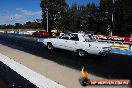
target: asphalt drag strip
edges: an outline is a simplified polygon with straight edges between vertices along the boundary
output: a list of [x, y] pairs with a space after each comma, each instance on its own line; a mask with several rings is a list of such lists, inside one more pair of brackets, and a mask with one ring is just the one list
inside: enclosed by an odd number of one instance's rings
[[23, 77], [21, 76], [6, 65], [2, 62], [0, 62], [0, 76], [1, 80], [0, 84], [0, 88], [4, 88], [2, 87], [7, 88], [39, 88], [33, 84]]
[[[58, 50], [48, 51], [45, 47], [44, 49], [43, 45], [39, 45], [34, 39], [26, 37], [27, 38], [21, 38], [18, 36], [14, 36], [0, 35], [0, 43], [3, 45], [5, 45], [14, 49], [18, 50], [35, 55], [41, 57], [42, 57], [43, 60], [49, 60], [61, 65], [66, 66], [69, 68], [72, 68], [76, 70], [76, 71], [80, 71], [83, 66], [87, 69], [89, 73], [96, 75], [94, 76], [104, 77], [108, 79], [132, 79], [132, 72], [131, 65], [132, 67], [131, 61], [132, 63], [132, 57], [130, 56], [123, 55], [113, 54], [106, 58], [102, 59], [96, 56], [93, 56], [91, 55], [85, 58], [81, 58], [77, 56], [73, 53], [62, 50]], [[70, 88], [77, 88], [77, 86], [75, 87], [67, 87]], [[89, 78], [91, 78], [91, 79], [95, 79], [94, 78], [93, 76]], [[14, 53], [14, 52], [11, 51], [7, 53], [11, 53], [10, 52]], [[1, 51], [3, 49], [5, 49], [1, 47]], [[7, 51], [5, 50], [0, 53]], [[77, 74], [79, 73], [74, 73], [74, 75]], [[76, 77], [78, 78], [80, 75]], [[121, 87], [124, 88], [126, 87]], [[6, 55], [5, 53], [4, 55]], [[59, 82], [58, 80], [57, 82]], [[72, 82], [71, 84], [73, 84]], [[75, 85], [77, 85], [76, 83]], [[78, 87], [80, 88], [80, 86]], [[7, 49], [8, 51], [8, 48]]]
[[8, 87], [6, 88], [66, 88], [49, 79], [36, 72], [35, 72], [21, 64], [18, 63], [12, 59], [8, 58], [8, 57], [1, 54], [0, 55], [0, 76], [5, 80]]

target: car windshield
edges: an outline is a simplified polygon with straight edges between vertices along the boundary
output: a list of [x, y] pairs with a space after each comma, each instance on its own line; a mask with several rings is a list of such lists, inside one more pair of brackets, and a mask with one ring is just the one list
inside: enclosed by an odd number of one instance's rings
[[94, 35], [86, 34], [83, 36], [86, 42], [93, 42], [97, 40], [92, 36]]

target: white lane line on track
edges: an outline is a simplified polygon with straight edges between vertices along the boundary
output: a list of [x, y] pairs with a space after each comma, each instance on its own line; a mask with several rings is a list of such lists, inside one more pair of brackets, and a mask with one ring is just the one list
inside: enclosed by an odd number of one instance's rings
[[56, 82], [53, 81], [38, 73], [28, 68], [21, 64], [20, 64], [12, 59], [11, 59], [8, 57], [0, 53], [0, 61], [7, 65], [8, 66], [22, 76], [28, 80], [35, 85], [40, 88], [65, 88], [65, 87], [61, 85], [56, 83]]

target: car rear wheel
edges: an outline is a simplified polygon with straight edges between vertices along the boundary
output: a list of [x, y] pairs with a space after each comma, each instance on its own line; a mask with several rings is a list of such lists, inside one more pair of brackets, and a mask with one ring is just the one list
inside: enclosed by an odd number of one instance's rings
[[86, 56], [86, 52], [82, 50], [78, 50], [78, 56], [82, 57]]
[[50, 43], [48, 43], [47, 46], [48, 50], [52, 50], [53, 49], [53, 45]]

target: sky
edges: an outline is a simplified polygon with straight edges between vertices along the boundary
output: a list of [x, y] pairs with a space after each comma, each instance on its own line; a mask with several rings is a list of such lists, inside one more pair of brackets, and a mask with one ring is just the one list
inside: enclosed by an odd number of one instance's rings
[[[41, 15], [40, 0], [0, 0], [0, 25], [7, 24], [21, 23], [23, 24], [27, 22], [28, 21], [33, 21], [35, 19], [40, 19], [42, 18]], [[67, 3], [70, 5], [75, 2], [80, 5], [83, 4], [89, 3], [90, 1], [90, 3], [93, 2], [97, 4], [99, 3], [99, 0], [67, 0]]]

